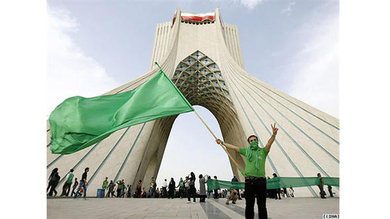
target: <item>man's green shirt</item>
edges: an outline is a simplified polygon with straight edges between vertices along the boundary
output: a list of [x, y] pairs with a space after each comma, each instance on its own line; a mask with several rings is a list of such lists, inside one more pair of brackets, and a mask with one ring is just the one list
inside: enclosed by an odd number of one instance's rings
[[108, 180], [104, 180], [102, 186], [103, 189], [106, 189], [108, 184]]
[[268, 151], [264, 148], [260, 148], [255, 152], [252, 154], [258, 156], [259, 161], [259, 165], [258, 169], [256, 169], [255, 164], [255, 159], [253, 156], [250, 162], [246, 156], [246, 152], [247, 148], [240, 148], [239, 153], [245, 157], [245, 170], [244, 175], [247, 176], [261, 177], [265, 177], [265, 161], [268, 154]]
[[71, 183], [72, 183], [72, 182], [74, 175], [72, 172], [70, 172], [66, 183], [69, 183], [67, 184]]

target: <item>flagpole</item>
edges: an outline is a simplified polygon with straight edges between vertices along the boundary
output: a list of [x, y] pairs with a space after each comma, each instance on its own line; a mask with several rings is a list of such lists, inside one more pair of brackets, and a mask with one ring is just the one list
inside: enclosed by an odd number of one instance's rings
[[[209, 127], [196, 111], [194, 108], [195, 115], [196, 114], [201, 121], [206, 127], [211, 134], [212, 134], [216, 141], [218, 139], [214, 133], [213, 133]], [[222, 143], [220, 145], [227, 154], [231, 160], [237, 167], [238, 168], [240, 168], [240, 166], [230, 154], [227, 150], [226, 147], [224, 147]], [[159, 68], [162, 72], [163, 71], [160, 65], [156, 62], [155, 63]]]
[[[196, 111], [195, 109], [194, 111], [195, 113], [201, 121], [206, 127], [211, 134], [212, 134], [216, 141], [218, 138], [216, 136], [211, 130], [208, 126]], [[238, 168], [240, 168], [240, 166], [236, 161], [230, 154], [227, 150], [226, 147], [224, 147], [222, 143], [220, 144], [219, 144], [227, 154], [232, 161], [237, 167]]]

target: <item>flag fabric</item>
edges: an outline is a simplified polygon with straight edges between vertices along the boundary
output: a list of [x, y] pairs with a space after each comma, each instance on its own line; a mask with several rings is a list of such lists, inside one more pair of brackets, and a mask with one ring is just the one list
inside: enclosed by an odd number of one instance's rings
[[51, 137], [51, 151], [55, 154], [70, 154], [83, 149], [96, 143], [104, 139], [114, 132], [120, 129], [153, 120], [160, 118], [187, 112], [194, 111], [191, 105], [161, 69], [156, 75], [140, 86], [133, 90], [117, 94], [86, 98], [80, 96], [70, 97], [57, 106], [51, 114], [49, 118]]
[[[277, 177], [273, 178], [267, 179], [267, 183], [266, 185], [267, 189], [289, 188], [292, 187], [300, 187], [313, 186], [320, 185], [320, 179], [317, 177]], [[228, 181], [211, 179], [207, 181], [207, 185], [209, 190], [213, 190], [223, 188], [231, 189], [229, 188], [240, 189], [245, 189], [245, 182], [234, 182]], [[339, 187], [339, 177], [322, 177], [325, 185], [334, 186]]]

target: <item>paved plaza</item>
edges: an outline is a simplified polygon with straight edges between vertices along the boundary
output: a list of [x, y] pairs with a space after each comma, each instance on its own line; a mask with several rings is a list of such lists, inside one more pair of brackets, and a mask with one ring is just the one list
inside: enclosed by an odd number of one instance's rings
[[[238, 200], [237, 204], [225, 204], [226, 199], [207, 199], [205, 203], [199, 203], [199, 199], [194, 203], [187, 203], [187, 199], [146, 199], [124, 198], [89, 198], [86, 200], [79, 198], [75, 200], [71, 198], [56, 198], [47, 200], [47, 219], [62, 218], [111, 218], [115, 219], [132, 218], [215, 218], [219, 219], [226, 218], [245, 218], [245, 200]], [[322, 218], [323, 213], [332, 214], [339, 214], [339, 198], [329, 198], [325, 199], [313, 198], [286, 198], [281, 200], [267, 199], [268, 217], [274, 219], [280, 219], [284, 218], [295, 219], [293, 218], [305, 219]], [[255, 218], [257, 218], [257, 210], [255, 207]]]

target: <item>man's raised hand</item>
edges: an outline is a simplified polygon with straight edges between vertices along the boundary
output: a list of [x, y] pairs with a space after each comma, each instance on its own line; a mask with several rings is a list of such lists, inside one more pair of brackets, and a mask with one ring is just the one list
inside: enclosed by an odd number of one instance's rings
[[272, 129], [273, 135], [276, 135], [278, 130], [278, 128], [276, 128], [276, 124], [275, 122], [273, 126], [271, 123], [271, 127]]

